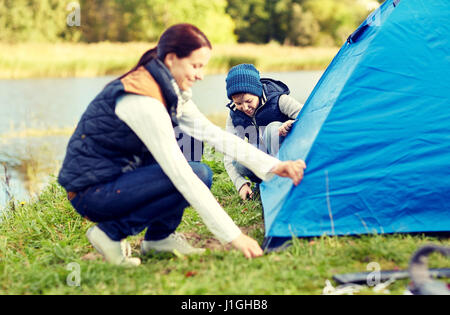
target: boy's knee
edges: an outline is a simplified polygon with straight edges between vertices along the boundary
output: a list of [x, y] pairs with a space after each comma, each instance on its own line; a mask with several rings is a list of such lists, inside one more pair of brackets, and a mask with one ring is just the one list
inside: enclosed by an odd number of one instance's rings
[[281, 122], [276, 121], [267, 125], [264, 131], [263, 139], [265, 140], [266, 144], [271, 142], [278, 137], [279, 137], [279, 128], [284, 124]]
[[280, 146], [284, 139], [284, 137], [279, 135], [279, 128], [284, 124], [281, 122], [276, 121], [271, 123], [266, 127], [263, 138], [267, 151], [267, 153], [273, 156], [275, 156], [276, 155], [278, 151]]
[[271, 122], [271, 123], [267, 125], [264, 133], [265, 133], [266, 138], [269, 136], [273, 136], [273, 134], [279, 135], [279, 129], [283, 124], [282, 122], [276, 121], [275, 122]]
[[209, 188], [211, 188], [212, 183], [213, 173], [209, 166], [203, 163], [195, 162], [191, 162], [188, 164], [190, 164], [194, 172], [208, 187]]

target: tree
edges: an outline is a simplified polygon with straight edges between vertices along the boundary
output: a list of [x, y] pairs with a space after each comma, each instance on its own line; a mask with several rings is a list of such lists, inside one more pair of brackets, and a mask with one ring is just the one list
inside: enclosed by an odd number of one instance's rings
[[235, 33], [237, 36], [239, 42], [243, 42], [266, 43], [270, 41], [271, 37], [271, 32], [270, 27], [272, 24], [270, 20], [270, 15], [267, 9], [267, 2], [274, 1], [277, 0], [250, 0], [246, 1], [236, 0], [228, 0], [228, 5], [225, 11], [231, 16], [235, 23]]
[[295, 2], [292, 6], [292, 18], [290, 21], [290, 27], [288, 31], [287, 36], [288, 43], [295, 45], [304, 46], [311, 46], [315, 44], [317, 40], [319, 34], [320, 28], [319, 24], [312, 13], [303, 9], [301, 5]]
[[192, 0], [188, 1], [182, 0], [80, 0], [81, 14], [81, 27], [67, 25], [67, 16], [71, 14], [67, 7], [71, 0], [0, 0], [0, 40], [9, 42], [40, 41], [52, 42], [57, 41], [83, 41], [87, 42], [110, 41], [156, 41], [167, 26], [178, 23], [187, 22], [195, 25], [205, 32], [212, 42], [235, 42], [234, 23], [230, 16], [225, 13], [227, 0]]
[[1, 0], [0, 5], [0, 39], [2, 41], [13, 42], [34, 41], [32, 42], [47, 41], [52, 42], [64, 40], [77, 40], [82, 32], [78, 29], [72, 29], [67, 26], [67, 16], [69, 12], [66, 7], [67, 3], [56, 0]]
[[234, 24], [232, 20], [225, 12], [226, 0], [213, 0], [209, 1], [197, 0], [186, 1], [182, 0], [83, 0], [83, 13], [86, 17], [86, 23], [83, 29], [83, 37], [87, 42], [108, 40], [113, 41], [157, 41], [162, 32], [171, 25], [179, 23], [191, 23], [203, 30], [212, 42], [235, 42], [237, 37], [233, 34]]
[[78, 0], [81, 5], [81, 27], [72, 27], [67, 25], [67, 17], [70, 13], [66, 6], [74, 0], [0, 0], [0, 40], [12, 42], [35, 41], [83, 41], [87, 42], [110, 41], [140, 41], [155, 42], [166, 28], [174, 24], [185, 22], [193, 24], [203, 30], [213, 43], [232, 43], [236, 41], [243, 42], [266, 43], [273, 41], [298, 45], [340, 45], [368, 14], [367, 7], [373, 7], [381, 0], [208, 0]]
[[320, 28], [320, 37], [322, 37], [322, 43], [331, 40], [334, 45], [340, 46], [357, 26], [361, 23], [368, 13], [367, 9], [359, 2], [355, 0], [305, 0], [303, 6], [303, 8], [312, 13], [319, 24]]
[[225, 12], [227, 3], [226, 0], [211, 0], [207, 1], [201, 0], [192, 0], [188, 1], [182, 0], [165, 1], [165, 5], [162, 16], [164, 17], [162, 25], [164, 29], [174, 24], [184, 22], [193, 24], [200, 28], [208, 37], [213, 43], [232, 43], [236, 42], [236, 37], [234, 34], [234, 22]]

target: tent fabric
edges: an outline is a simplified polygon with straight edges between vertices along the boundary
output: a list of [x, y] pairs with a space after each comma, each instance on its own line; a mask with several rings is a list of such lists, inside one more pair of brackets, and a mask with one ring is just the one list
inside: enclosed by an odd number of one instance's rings
[[450, 231], [450, 4], [448, 0], [388, 0], [369, 16], [341, 48], [315, 87], [279, 152], [280, 160], [304, 159], [307, 165], [303, 181], [295, 187], [290, 179], [277, 177], [260, 185], [265, 223], [265, 246], [269, 248], [279, 240], [301, 237], [382, 233], [437, 232]]

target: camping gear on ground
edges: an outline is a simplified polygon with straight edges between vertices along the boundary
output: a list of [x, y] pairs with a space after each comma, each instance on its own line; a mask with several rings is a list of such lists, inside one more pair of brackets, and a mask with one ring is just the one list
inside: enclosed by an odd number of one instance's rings
[[[365, 285], [372, 272], [359, 272], [357, 273], [351, 273], [345, 274], [333, 275], [333, 280], [340, 285], [351, 284]], [[380, 270], [379, 279], [382, 283], [390, 280], [400, 280], [409, 278], [410, 274], [408, 270]], [[450, 268], [439, 268], [437, 269], [429, 269], [428, 272], [429, 276], [433, 278], [450, 278]]]
[[[432, 273], [429, 272], [428, 267], [428, 256], [435, 252], [439, 253], [447, 257], [450, 257], [450, 247], [445, 247], [434, 245], [429, 245], [421, 248], [415, 253], [411, 260], [409, 268], [409, 272], [412, 282], [409, 289], [414, 295], [450, 295], [450, 288], [446, 283], [437, 281], [431, 278]], [[448, 274], [446, 278], [450, 278]]]
[[450, 268], [428, 269], [428, 256], [436, 251], [447, 257], [450, 257], [450, 247], [445, 247], [431, 244], [424, 246], [415, 252], [410, 262], [409, 270], [396, 270], [353, 273], [334, 275], [332, 279], [340, 285], [336, 288], [332, 286], [331, 282], [327, 279], [323, 294], [329, 295], [338, 295], [359, 293], [362, 290], [364, 285], [369, 285], [374, 286], [373, 291], [377, 293], [390, 293], [385, 290], [388, 286], [398, 280], [410, 278], [412, 282], [405, 294], [424, 295], [450, 295], [450, 289], [448, 284], [433, 279], [442, 278], [450, 279]]

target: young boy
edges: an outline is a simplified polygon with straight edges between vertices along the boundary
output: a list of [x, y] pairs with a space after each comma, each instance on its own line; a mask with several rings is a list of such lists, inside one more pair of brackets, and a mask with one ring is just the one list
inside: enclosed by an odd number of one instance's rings
[[[250, 143], [273, 156], [277, 154], [278, 150], [303, 106], [301, 103], [289, 96], [289, 88], [282, 82], [266, 78], [261, 79], [258, 70], [251, 64], [240, 64], [230, 69], [226, 79], [227, 96], [231, 101], [227, 106], [230, 111], [226, 124], [227, 131], [243, 139], [247, 138]], [[243, 200], [253, 197], [250, 180], [258, 184], [262, 181], [249, 170], [226, 155], [224, 162], [226, 170]], [[250, 178], [249, 182], [245, 177]]]

